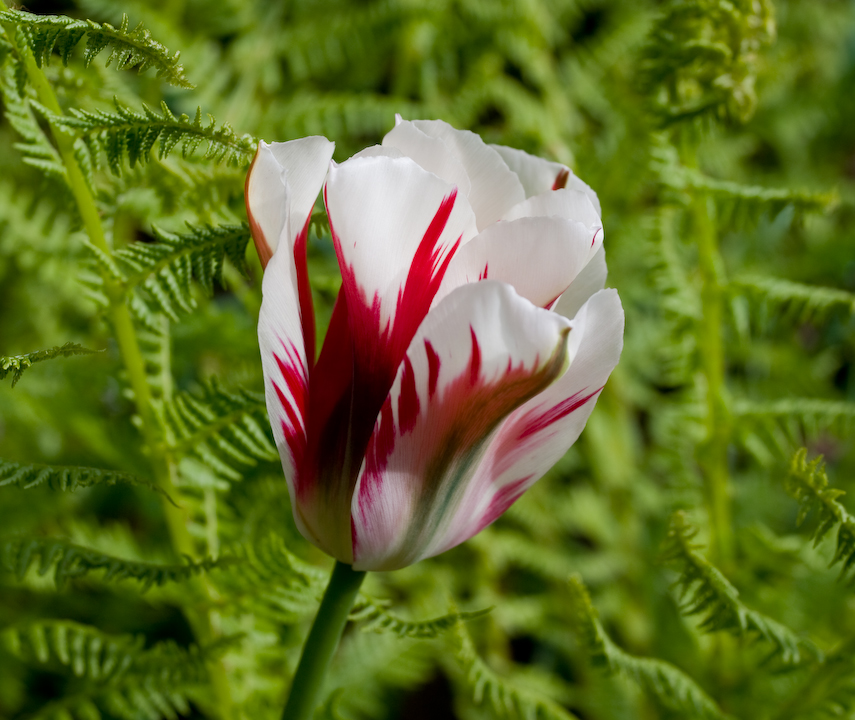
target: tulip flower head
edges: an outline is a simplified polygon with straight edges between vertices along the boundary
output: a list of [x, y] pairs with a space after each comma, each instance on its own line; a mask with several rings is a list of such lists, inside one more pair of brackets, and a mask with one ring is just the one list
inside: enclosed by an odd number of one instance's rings
[[[308, 540], [356, 570], [392, 570], [440, 553], [468, 539], [495, 520], [565, 453], [579, 436], [622, 349], [624, 317], [616, 291], [604, 289], [606, 270], [600, 209], [596, 194], [566, 167], [511, 148], [486, 144], [474, 133], [456, 130], [441, 121], [404, 121], [399, 118], [380, 146], [367, 148], [339, 165], [331, 160], [334, 144], [319, 136], [270, 145], [261, 142], [246, 181], [246, 202], [253, 238], [265, 271], [258, 329], [268, 412], [287, 481], [297, 526]], [[310, 215], [321, 188], [343, 282], [319, 356], [315, 359], [315, 331], [306, 249]]]

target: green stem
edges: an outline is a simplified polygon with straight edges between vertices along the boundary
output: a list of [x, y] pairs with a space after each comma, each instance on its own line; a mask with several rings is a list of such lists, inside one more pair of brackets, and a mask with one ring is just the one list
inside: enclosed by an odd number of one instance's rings
[[283, 720], [310, 720], [316, 707], [319, 693], [328, 667], [342, 635], [346, 622], [366, 573], [353, 570], [351, 566], [337, 561], [314, 622], [305, 644], [292, 684], [290, 694], [283, 713]]
[[[108, 312], [141, 421], [141, 429], [144, 441], [151, 451], [153, 474], [158, 484], [170, 497], [175, 496], [173, 477], [175, 473], [174, 463], [158, 450], [158, 425], [152, 409], [152, 398], [146, 376], [145, 365], [130, 312], [125, 302], [123, 289], [108, 277], [104, 277], [105, 291], [110, 301]], [[106, 237], [97, 204], [74, 154], [74, 139], [65, 128], [55, 123], [50, 123], [51, 132], [66, 169], [68, 183], [87, 234], [92, 244], [104, 253], [110, 253], [111, 249]], [[17, 48], [30, 82], [35, 90], [40, 103], [56, 116], [62, 116], [63, 112], [56, 94], [27, 46]], [[187, 526], [187, 516], [185, 510], [166, 501], [162, 503], [173, 549], [178, 556], [196, 556], [195, 544]], [[225, 720], [233, 717], [233, 708], [226, 669], [218, 660], [209, 666], [218, 714]], [[188, 619], [200, 644], [207, 644], [218, 636], [208, 611], [189, 611]], [[193, 583], [209, 602], [216, 595], [205, 578], [198, 578]], [[0, 0], [0, 12], [8, 9], [4, 1]], [[14, 43], [14, 33], [10, 32], [9, 37]]]

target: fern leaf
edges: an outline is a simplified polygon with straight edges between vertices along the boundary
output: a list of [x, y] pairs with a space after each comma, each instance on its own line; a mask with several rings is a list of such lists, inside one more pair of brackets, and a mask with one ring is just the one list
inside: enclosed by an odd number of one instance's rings
[[226, 391], [213, 380], [203, 388], [201, 397], [184, 392], [159, 405], [158, 412], [166, 439], [166, 452], [177, 457], [194, 454], [226, 478], [239, 479], [240, 473], [235, 469], [254, 465], [259, 460], [275, 460], [279, 457], [269, 437], [266, 413], [263, 396], [246, 390]]
[[190, 312], [197, 305], [192, 295], [192, 277], [197, 280], [208, 296], [213, 295], [214, 283], [223, 285], [223, 268], [226, 257], [242, 272], [246, 274], [245, 251], [250, 236], [247, 224], [195, 227], [188, 225], [189, 233], [175, 234], [154, 228], [156, 243], [134, 243], [116, 252], [114, 258], [126, 277], [124, 284], [128, 290], [138, 286], [145, 290], [153, 306], [172, 320], [177, 322], [179, 315]]
[[68, 129], [86, 141], [86, 146], [93, 151], [98, 151], [93, 161], [97, 166], [102, 150], [106, 155], [108, 164], [114, 174], [119, 175], [125, 162], [132, 168], [138, 163], [147, 163], [156, 142], [158, 146], [158, 158], [163, 160], [179, 146], [184, 158], [193, 156], [201, 144], [206, 143], [204, 158], [216, 162], [225, 162], [230, 165], [246, 166], [254, 154], [257, 142], [249, 136], [237, 136], [227, 123], [218, 127], [210, 115], [207, 123], [203, 122], [201, 109], [197, 109], [196, 116], [192, 120], [185, 114], [175, 116], [165, 102], [161, 102], [160, 113], [143, 104], [143, 112], [135, 112], [115, 99], [116, 112], [71, 110], [69, 116], [52, 116], [44, 107], [40, 110], [51, 122]]
[[632, 679], [666, 708], [693, 717], [721, 720], [728, 717], [695, 681], [678, 668], [660, 659], [636, 657], [619, 648], [606, 633], [599, 619], [586, 587], [578, 575], [574, 575], [569, 580], [570, 604], [575, 616], [576, 625], [594, 665], [605, 668], [609, 673], [620, 673]]
[[701, 628], [708, 632], [726, 630], [738, 636], [754, 635], [773, 645], [773, 655], [779, 656], [785, 664], [798, 664], [804, 660], [803, 651], [815, 658], [821, 657], [815, 646], [780, 623], [744, 605], [739, 598], [739, 592], [725, 577], [722, 573], [700, 554], [698, 545], [692, 542], [698, 531], [689, 525], [683, 512], [679, 510], [672, 517], [663, 551], [663, 560], [675, 566], [680, 573], [676, 584], [684, 601], [682, 610], [686, 615], [702, 615]]
[[144, 649], [145, 640], [142, 636], [110, 635], [92, 627], [65, 620], [47, 620], [31, 622], [5, 629], [0, 635], [0, 640], [11, 655], [20, 661], [32, 665], [54, 667], [57, 663], [76, 678], [76, 692], [61, 699], [46, 703], [30, 718], [71, 718], [86, 720], [104, 715], [129, 720], [164, 717], [173, 719], [191, 712], [187, 693], [202, 692], [209, 681], [205, 663], [214, 650], [202, 651], [194, 647], [184, 650], [171, 641], [161, 642]]
[[821, 455], [808, 463], [806, 448], [801, 448], [795, 455], [791, 463], [790, 471], [785, 480], [785, 490], [801, 505], [797, 523], [802, 524], [809, 514], [814, 513], [817, 519], [811, 534], [814, 545], [819, 544], [835, 526], [839, 526], [836, 543], [836, 550], [831, 562], [831, 566], [842, 563], [840, 577], [845, 577], [855, 564], [855, 519], [838, 499], [844, 495], [844, 491], [830, 487]]
[[509, 682], [495, 673], [479, 656], [472, 640], [462, 623], [456, 623], [453, 640], [456, 650], [456, 658], [465, 683], [471, 688], [473, 698], [476, 705], [487, 705], [498, 717], [513, 720], [520, 718], [528, 720], [573, 720], [577, 718], [555, 702]]
[[855, 294], [838, 289], [808, 285], [778, 278], [755, 276], [743, 276], [731, 282], [731, 287], [746, 293], [779, 310], [786, 316], [802, 322], [823, 318], [838, 309], [851, 314], [855, 313]]
[[15, 26], [26, 41], [39, 67], [50, 62], [51, 55], [55, 49], [66, 66], [74, 47], [85, 37], [84, 64], [88, 67], [96, 56], [108, 47], [107, 67], [114, 62], [117, 69], [135, 69], [141, 73], [151, 68], [155, 69], [158, 77], [175, 86], [189, 88], [194, 87], [186, 78], [183, 67], [178, 63], [179, 53], [171, 55], [165, 47], [151, 37], [150, 33], [140, 24], [130, 31], [128, 17], [123, 16], [120, 26], [116, 28], [108, 23], [99, 24], [90, 20], [77, 20], [65, 16], [37, 15], [15, 10], [0, 11], [0, 23]]
[[401, 638], [427, 639], [436, 637], [450, 629], [454, 628], [458, 622], [463, 622], [483, 617], [491, 612], [492, 608], [469, 612], [452, 612], [445, 615], [427, 620], [411, 621], [400, 618], [387, 611], [383, 603], [365, 594], [361, 594], [351, 613], [350, 620], [363, 623], [361, 628], [364, 632], [391, 633]]
[[189, 562], [177, 565], [168, 565], [122, 559], [58, 539], [36, 538], [14, 538], [0, 541], [0, 556], [3, 568], [22, 579], [38, 559], [39, 563], [38, 573], [44, 576], [54, 567], [54, 578], [57, 588], [62, 588], [68, 580], [103, 570], [103, 581], [114, 582], [129, 579], [141, 582], [143, 593], [153, 585], [159, 586], [173, 582], [183, 582], [197, 575], [230, 562], [230, 558], [222, 558], [216, 561], [208, 559], [200, 562]]
[[58, 466], [38, 464], [29, 464], [25, 465], [0, 459], [0, 487], [14, 486], [20, 489], [29, 489], [46, 485], [52, 489], [70, 492], [99, 485], [113, 485], [119, 483], [141, 486], [161, 494], [174, 503], [162, 488], [151, 482], [124, 472], [77, 466]]
[[68, 342], [63, 345], [15, 356], [0, 356], [0, 380], [4, 380], [7, 375], [12, 374], [12, 388], [16, 385], [24, 372], [34, 364], [40, 362], [61, 357], [66, 357], [99, 353], [104, 351], [92, 350], [75, 343]]
[[786, 398], [782, 400], [758, 402], [747, 400], [738, 400], [733, 403], [733, 415], [737, 421], [775, 427], [783, 429], [793, 441], [799, 440], [801, 428], [810, 435], [816, 434], [820, 429], [835, 428], [845, 432], [855, 424], [855, 403], [811, 398]]

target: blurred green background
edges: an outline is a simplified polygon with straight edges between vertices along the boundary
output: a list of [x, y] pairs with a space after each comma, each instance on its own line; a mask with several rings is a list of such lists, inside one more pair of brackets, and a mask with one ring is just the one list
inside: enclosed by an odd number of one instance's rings
[[[320, 133], [335, 141], [338, 162], [382, 138], [399, 112], [407, 119], [439, 118], [498, 142], [566, 163], [598, 192], [603, 210], [610, 286], [619, 290], [627, 314], [626, 349], [581, 439], [558, 466], [493, 526], [460, 548], [402, 571], [370, 576], [365, 601], [362, 621], [349, 628], [326, 687], [323, 718], [431, 719], [508, 717], [606, 719], [711, 717], [770, 718], [855, 717], [855, 609], [851, 584], [837, 576], [855, 555], [855, 504], [798, 481], [810, 473], [789, 470], [797, 448], [826, 457], [830, 484], [847, 492], [855, 480], [855, 3], [841, 0], [669, 0], [435, 0], [236, 2], [84, 0], [29, 4], [26, 10], [119, 25], [125, 13], [179, 58], [193, 89], [171, 86], [153, 71], [117, 70], [105, 51], [86, 66], [81, 42], [64, 67], [56, 52], [44, 71], [64, 112], [154, 108], [203, 117], [196, 150], [134, 158], [150, 118], [120, 124], [92, 116], [72, 129], [102, 161], [92, 171], [92, 190], [132, 313], [155, 415], [147, 443], [104, 295], [105, 262], [88, 246], [49, 125], [22, 70], [27, 25], [6, 14], [0, 42], [0, 356], [14, 356], [72, 342], [102, 352], [34, 364], [13, 389], [7, 376], [0, 393], [0, 718], [277, 717], [330, 560], [298, 537], [259, 395], [263, 389], [256, 335], [261, 270], [244, 228], [243, 185], [255, 137], [274, 142]], [[55, 472], [34, 488], [14, 472], [31, 463], [102, 468], [157, 483], [164, 473], [189, 516], [184, 544], [170, 540], [169, 503], [151, 488], [96, 474], [90, 487], [64, 492]], [[310, 242], [310, 269], [321, 328], [340, 284], [330, 240], [318, 221]], [[200, 267], [189, 266], [192, 228], [232, 228], [221, 278], [213, 283], [183, 282], [201, 267], [219, 269], [225, 243], [200, 230]], [[133, 249], [162, 247], [163, 233], [183, 233], [166, 261], [129, 265]], [[490, 607], [492, 611], [459, 627], [407, 622]], [[213, 562], [191, 575], [180, 554]], [[818, 518], [828, 519], [826, 536], [812, 544]], [[799, 507], [815, 507], [800, 527]], [[674, 582], [690, 585], [687, 604]]]

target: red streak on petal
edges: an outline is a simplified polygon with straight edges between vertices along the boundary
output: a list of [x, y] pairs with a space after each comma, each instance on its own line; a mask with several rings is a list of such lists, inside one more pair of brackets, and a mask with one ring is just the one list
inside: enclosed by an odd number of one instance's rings
[[315, 364], [315, 323], [311, 290], [308, 274], [307, 261], [307, 242], [311, 213], [310, 213], [303, 228], [296, 237], [293, 252], [297, 277], [298, 293], [306, 357], [310, 368]]
[[566, 168], [562, 168], [557, 175], [552, 187], [552, 191], [565, 188], [569, 177], [569, 170]]
[[524, 420], [524, 428], [520, 434], [518, 439], [523, 440], [544, 430], [551, 425], [570, 414], [585, 404], [601, 391], [603, 387], [583, 396], [584, 390], [578, 392], [543, 413], [531, 415]]
[[485, 263], [485, 265], [484, 269], [480, 275], [479, 276], [479, 280], [489, 279], [488, 278], [488, 263]]
[[415, 425], [420, 409], [420, 404], [415, 379], [414, 371], [409, 357], [404, 357], [401, 391], [398, 400], [398, 421], [401, 434], [411, 431]]
[[592, 239], [592, 240], [591, 246], [593, 247], [596, 240], [597, 235], [602, 231], [602, 228], [597, 228]]
[[432, 399], [435, 393], [440, 369], [440, 359], [429, 340], [425, 340], [425, 348], [428, 361], [429, 377], [429, 398]]
[[303, 475], [301, 471], [306, 452], [307, 440], [305, 428], [308, 388], [308, 380], [306, 370], [294, 345], [282, 343], [285, 359], [274, 353], [274, 357], [291, 395], [290, 399], [274, 380], [273, 387], [286, 417], [281, 420], [281, 427], [292, 458], [295, 474], [292, 479], [295, 489], [299, 493], [302, 488]]
[[[478, 383], [481, 367], [481, 353], [477, 338], [474, 329], [470, 326], [471, 339], [472, 347], [469, 366], [470, 378], [470, 383], [473, 387]], [[511, 369], [509, 360], [508, 373]]]
[[477, 529], [472, 535], [476, 534], [500, 517], [524, 492], [527, 484], [533, 476], [529, 476], [505, 485], [496, 493], [478, 524]]

